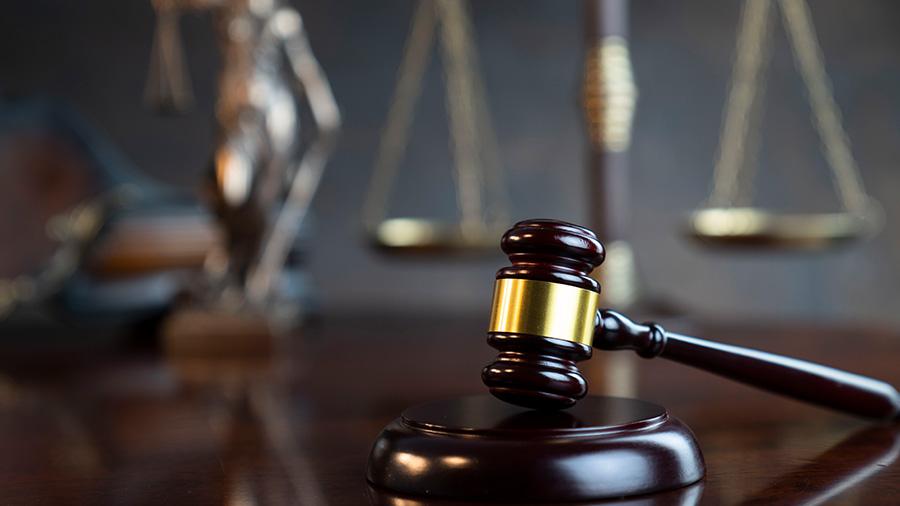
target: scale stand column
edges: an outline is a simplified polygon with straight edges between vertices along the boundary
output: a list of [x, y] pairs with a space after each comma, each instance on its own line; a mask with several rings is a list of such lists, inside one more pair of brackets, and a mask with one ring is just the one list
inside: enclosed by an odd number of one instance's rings
[[[606, 261], [592, 275], [602, 283], [601, 304], [605, 307], [628, 309], [634, 306], [639, 296], [637, 272], [632, 248], [626, 240], [630, 213], [629, 196], [628, 152], [637, 93], [633, 79], [628, 44], [628, 0], [584, 0], [585, 39], [583, 104], [589, 145], [587, 165], [589, 224], [606, 243]], [[608, 359], [591, 368], [592, 384], [599, 385], [605, 394], [628, 396], [634, 395], [635, 383], [632, 357], [608, 355]]]

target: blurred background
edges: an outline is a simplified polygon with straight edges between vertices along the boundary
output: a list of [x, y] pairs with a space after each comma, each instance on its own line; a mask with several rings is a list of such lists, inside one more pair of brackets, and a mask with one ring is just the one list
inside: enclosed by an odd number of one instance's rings
[[[683, 232], [686, 213], [701, 206], [709, 192], [735, 48], [741, 2], [688, 1], [647, 1], [631, 4], [630, 43], [635, 85], [639, 90], [628, 171], [628, 232], [645, 292], [696, 313], [721, 316], [876, 320], [900, 325], [898, 203], [900, 173], [895, 168], [900, 130], [900, 60], [897, 56], [899, 7], [892, 2], [871, 0], [849, 8], [838, 0], [816, 0], [811, 10], [837, 101], [866, 187], [884, 208], [887, 224], [877, 237], [826, 253], [710, 252], [685, 239]], [[378, 311], [487, 312], [492, 274], [504, 261], [500, 253], [474, 258], [395, 258], [371, 250], [363, 236], [362, 211], [415, 3], [401, 0], [380, 2], [291, 2], [302, 13], [310, 44], [330, 82], [343, 117], [342, 133], [312, 206], [307, 265], [321, 309], [326, 312]], [[196, 103], [187, 113], [174, 117], [156, 114], [143, 100], [156, 18], [150, 1], [55, 2], [39, 0], [9, 4], [0, 22], [0, 91], [6, 99], [49, 98], [73, 108], [142, 175], [196, 194], [205, 178], [216, 137], [214, 115], [218, 71], [222, 64], [211, 17], [202, 12], [186, 12], [181, 19], [184, 53]], [[582, 8], [577, 2], [499, 1], [474, 3], [470, 11], [481, 72], [510, 197], [510, 219], [547, 216], [586, 224], [592, 206], [586, 186], [587, 141], [580, 102], [583, 58]], [[836, 210], [839, 206], [783, 27], [775, 21], [755, 198], [758, 205], [799, 210]], [[440, 58], [435, 57], [427, 68], [409, 139], [390, 198], [390, 214], [457, 218]], [[13, 182], [2, 187], [8, 203], [18, 191]], [[27, 247], [6, 236], [4, 250]]]
[[[0, 445], [0, 487], [15, 504], [364, 504], [364, 462], [379, 431], [407, 406], [439, 398], [486, 392], [478, 371], [497, 353], [484, 343], [495, 272], [510, 261], [499, 249], [500, 235], [519, 219], [554, 218], [591, 226], [609, 251], [598, 273], [607, 306], [663, 321], [667, 328], [826, 363], [895, 381], [900, 321], [900, 87], [900, 3], [883, 0], [782, 0], [587, 0], [566, 3], [537, 0], [95, 0], [87, 2], [31, 0], [5, 3], [0, 21]], [[632, 353], [601, 353], [580, 365], [593, 391], [663, 403], [696, 431], [711, 471], [703, 492], [708, 504], [734, 504], [746, 491], [781, 481], [794, 488], [797, 463], [810, 463], [862, 423], [657, 360], [639, 367]], [[803, 466], [804, 491], [827, 495], [848, 485]], [[869, 483], [876, 501], [897, 482], [895, 471]], [[870, 471], [849, 473], [852, 452], [836, 446], [843, 473], [863, 481]], [[845, 505], [874, 503], [863, 494]]]

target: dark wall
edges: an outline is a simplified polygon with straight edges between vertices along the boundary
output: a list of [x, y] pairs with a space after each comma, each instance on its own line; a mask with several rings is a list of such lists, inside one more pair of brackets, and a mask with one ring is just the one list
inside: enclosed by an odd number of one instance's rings
[[[706, 252], [686, 242], [679, 233], [684, 214], [704, 200], [709, 186], [734, 44], [739, 2], [642, 0], [634, 3], [631, 22], [635, 75], [640, 92], [632, 152], [632, 238], [647, 289], [702, 312], [741, 315], [842, 317], [900, 322], [900, 230], [900, 172], [894, 167], [900, 156], [900, 31], [900, 4], [886, 0], [847, 3], [839, 0], [811, 1], [838, 102], [867, 186], [886, 208], [887, 226], [879, 238], [843, 251], [821, 255], [732, 255]], [[326, 309], [382, 308], [433, 311], [485, 311], [493, 272], [503, 261], [500, 255], [479, 261], [406, 261], [374, 255], [363, 245], [359, 214], [413, 7], [411, 1], [298, 1], [315, 49], [330, 78], [344, 114], [345, 129], [315, 204], [317, 221], [312, 266]], [[164, 119], [143, 108], [142, 96], [154, 19], [149, 2], [100, 0], [90, 2], [34, 1], [9, 3], [0, 19], [0, 90], [7, 94], [41, 94], [65, 98], [104, 131], [143, 171], [177, 185], [197, 185], [211, 148], [215, 75], [218, 61], [208, 17], [194, 13], [182, 21], [197, 104], [191, 115]], [[579, 2], [495, 0], [472, 5], [484, 78], [512, 194], [514, 218], [541, 216], [583, 221], [587, 207], [584, 185], [584, 140], [577, 98], [582, 52]], [[837, 203], [783, 32], [778, 28], [763, 133], [759, 194], [764, 204], [795, 209], [835, 209]], [[393, 212], [450, 215], [453, 211], [447, 129], [438, 67], [430, 69]]]

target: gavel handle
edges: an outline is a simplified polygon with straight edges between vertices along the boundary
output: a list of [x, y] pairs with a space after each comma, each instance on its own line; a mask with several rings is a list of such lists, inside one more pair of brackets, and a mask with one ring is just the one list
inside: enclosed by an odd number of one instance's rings
[[883, 420], [900, 420], [900, 395], [894, 387], [881, 381], [814, 363], [756, 350], [668, 332], [655, 323], [639, 324], [614, 311], [600, 310], [600, 322], [594, 336], [593, 347], [605, 350], [633, 349], [644, 358], [662, 357], [772, 392], [859, 416]]

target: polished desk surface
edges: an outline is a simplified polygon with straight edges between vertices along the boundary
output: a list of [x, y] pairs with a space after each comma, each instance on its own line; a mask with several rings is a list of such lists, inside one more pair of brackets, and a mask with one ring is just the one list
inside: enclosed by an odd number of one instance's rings
[[[381, 428], [409, 405], [443, 397], [484, 392], [478, 373], [493, 355], [484, 343], [483, 318], [370, 316], [327, 317], [291, 340], [291, 351], [277, 360], [224, 363], [201, 359], [171, 362], [152, 350], [37, 353], [1, 351], [0, 361], [0, 504], [108, 505], [179, 504], [278, 505], [449, 504], [382, 496], [368, 489], [363, 475], [370, 446]], [[596, 356], [585, 369], [594, 390], [633, 387], [637, 396], [664, 405], [693, 429], [706, 458], [707, 478], [689, 490], [636, 499], [621, 504], [900, 504], [899, 427], [881, 426], [770, 395], [669, 362]], [[900, 332], [874, 326], [810, 325], [783, 323], [697, 323], [670, 321], [667, 328], [826, 363], [900, 384]]]

